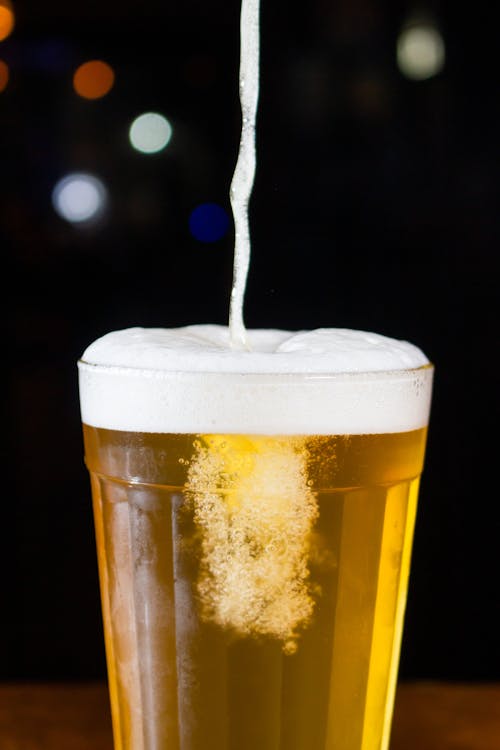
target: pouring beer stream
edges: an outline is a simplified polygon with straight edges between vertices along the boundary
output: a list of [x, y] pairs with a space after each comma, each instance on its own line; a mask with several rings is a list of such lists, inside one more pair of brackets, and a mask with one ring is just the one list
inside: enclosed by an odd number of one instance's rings
[[230, 195], [235, 227], [235, 236], [233, 282], [231, 293], [229, 318], [230, 344], [233, 349], [248, 349], [249, 345], [243, 318], [243, 304], [250, 259], [250, 250], [249, 203], [254, 181], [256, 165], [255, 130], [259, 91], [259, 20], [260, 0], [242, 0], [240, 24], [240, 62], [239, 85], [242, 121], [240, 145], [237, 162], [230, 189]]

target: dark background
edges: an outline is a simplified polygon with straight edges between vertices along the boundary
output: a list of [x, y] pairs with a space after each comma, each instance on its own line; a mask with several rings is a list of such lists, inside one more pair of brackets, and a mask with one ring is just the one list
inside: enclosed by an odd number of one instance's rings
[[[114, 328], [227, 321], [233, 245], [232, 226], [223, 240], [202, 243], [189, 233], [189, 213], [200, 203], [214, 200], [230, 212], [228, 193], [241, 133], [238, 89], [239, 1], [169, 1], [15, 2], [16, 31], [0, 45], [0, 56], [10, 67], [10, 83], [0, 97], [0, 223], [7, 374], [0, 558], [3, 585], [0, 624], [0, 679], [85, 679], [105, 676], [105, 668], [89, 483], [84, 465], [78, 406], [76, 360], [91, 340]], [[395, 54], [397, 36], [414, 7], [408, 3], [367, 0], [312, 0], [297, 5], [281, 0], [262, 0], [261, 93], [258, 124], [258, 168], [251, 207], [252, 259], [245, 308], [246, 326], [298, 329], [331, 326], [367, 329], [417, 343], [437, 366], [426, 466], [422, 484], [401, 667], [402, 678], [500, 679], [498, 594], [500, 522], [494, 438], [496, 376], [486, 353], [495, 350], [498, 231], [495, 159], [499, 124], [492, 105], [499, 95], [495, 26], [479, 4], [430, 3], [447, 48], [444, 71], [426, 81], [410, 81], [398, 71]], [[50, 195], [55, 182], [71, 170], [98, 174], [110, 189], [110, 208], [100, 223], [90, 227], [71, 226], [54, 213]], [[147, 109], [165, 113], [175, 128], [170, 146], [157, 156], [140, 155], [129, 147], [127, 132], [132, 118]], [[116, 83], [109, 95], [98, 101], [81, 100], [72, 89], [72, 74], [81, 61], [104, 58], [116, 70]]]

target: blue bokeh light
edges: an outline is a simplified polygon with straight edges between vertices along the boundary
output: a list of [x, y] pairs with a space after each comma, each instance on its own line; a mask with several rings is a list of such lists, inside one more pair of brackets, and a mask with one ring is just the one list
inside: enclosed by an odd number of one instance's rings
[[199, 241], [209, 243], [215, 242], [219, 240], [227, 233], [230, 223], [229, 217], [225, 209], [215, 203], [205, 203], [196, 207], [192, 212], [189, 219], [189, 228], [192, 235]]

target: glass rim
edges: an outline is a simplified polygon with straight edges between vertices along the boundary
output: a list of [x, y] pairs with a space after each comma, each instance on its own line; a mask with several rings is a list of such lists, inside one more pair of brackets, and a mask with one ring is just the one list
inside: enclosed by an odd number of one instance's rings
[[229, 370], [177, 369], [153, 368], [149, 366], [142, 366], [133, 367], [114, 364], [92, 363], [80, 358], [77, 362], [78, 369], [85, 371], [97, 373], [98, 372], [120, 375], [128, 375], [132, 377], [143, 376], [161, 379], [180, 378], [196, 379], [202, 377], [226, 379], [265, 380], [298, 380], [302, 381], [333, 380], [352, 380], [365, 378], [371, 380], [400, 379], [404, 380], [418, 375], [433, 374], [435, 369], [434, 363], [429, 362], [414, 368], [401, 368], [385, 370], [345, 370], [337, 372], [305, 371], [277, 371], [269, 372]]

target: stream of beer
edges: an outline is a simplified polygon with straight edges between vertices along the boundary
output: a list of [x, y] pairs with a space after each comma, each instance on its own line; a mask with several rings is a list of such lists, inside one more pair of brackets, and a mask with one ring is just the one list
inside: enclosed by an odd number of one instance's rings
[[239, 87], [242, 118], [242, 126], [238, 158], [230, 188], [230, 195], [235, 227], [235, 238], [233, 280], [230, 302], [229, 319], [230, 342], [233, 349], [249, 349], [243, 317], [243, 303], [250, 260], [250, 235], [248, 209], [254, 180], [256, 164], [255, 139], [255, 128], [259, 90], [259, 12], [260, 0], [242, 0], [240, 23], [240, 58]]

